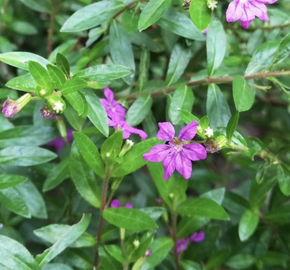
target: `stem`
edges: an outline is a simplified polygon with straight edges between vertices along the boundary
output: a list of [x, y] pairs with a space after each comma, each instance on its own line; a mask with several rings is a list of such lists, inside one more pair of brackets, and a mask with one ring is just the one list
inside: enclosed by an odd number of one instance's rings
[[[235, 77], [226, 77], [224, 78], [208, 78], [192, 81], [191, 81], [185, 84], [188, 86], [192, 86], [204, 84], [219, 83], [228, 83], [233, 81]], [[262, 78], [266, 78], [272, 76], [288, 76], [290, 75], [290, 71], [289, 70], [287, 71], [281, 71], [263, 72], [244, 76], [244, 79], [248, 80], [253, 79]], [[166, 94], [173, 91], [178, 87], [176, 86], [173, 86], [169, 87], [165, 87], [165, 88], [161, 90], [148, 93], [152, 96], [157, 96], [161, 95]], [[121, 98], [129, 100], [133, 100], [137, 99], [140, 95], [142, 93], [137, 93], [133, 94], [127, 95], [122, 96], [122, 95], [117, 96], [117, 98]]]
[[[107, 194], [108, 184], [110, 177], [110, 171], [107, 167], [106, 169], [106, 173], [103, 185], [102, 195], [102, 199], [100, 211], [100, 221], [97, 233], [97, 241], [98, 245], [101, 241], [101, 237], [103, 224], [104, 220], [102, 214], [106, 207], [106, 200]], [[95, 254], [94, 263], [94, 269], [97, 268], [99, 255], [98, 248], [99, 247], [97, 246]]]
[[50, 54], [51, 54], [52, 50], [52, 42], [54, 30], [55, 17], [58, 7], [58, 3], [53, 2], [51, 11], [49, 24], [49, 28], [47, 32], [48, 32], [47, 48], [48, 58]]
[[177, 270], [181, 270], [179, 259], [179, 257], [177, 251], [177, 216], [175, 212], [173, 210], [172, 212], [172, 216], [171, 214], [172, 222], [172, 236], [174, 243], [174, 253], [175, 261], [177, 269]]

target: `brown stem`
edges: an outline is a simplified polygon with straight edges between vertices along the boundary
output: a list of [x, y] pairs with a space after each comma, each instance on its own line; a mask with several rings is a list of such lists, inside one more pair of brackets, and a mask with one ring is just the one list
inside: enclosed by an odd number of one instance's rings
[[[233, 81], [235, 77], [226, 77], [224, 78], [208, 78], [192, 81], [191, 81], [185, 84], [188, 86], [192, 86], [204, 84], [219, 83], [228, 83]], [[288, 76], [290, 75], [290, 71], [273, 71], [269, 72], [263, 72], [244, 76], [244, 79], [248, 80], [253, 79], [260, 78], [264, 78], [272, 76]], [[148, 93], [152, 96], [158, 96], [164, 94], [166, 94], [173, 91], [178, 87], [176, 86], [172, 86], [170, 87], [166, 87], [161, 90]], [[119, 98], [130, 100], [134, 100], [137, 99], [140, 95], [142, 93], [134, 93], [136, 94], [132, 94], [123, 96], [121, 95], [116, 97]]]
[[277, 28], [282, 29], [290, 26], [290, 22], [288, 23], [287, 23], [280, 25], [266, 26], [262, 26], [254, 28], [252, 28], [246, 29], [249, 31], [254, 31], [258, 29], [265, 30], [272, 30]]
[[172, 211], [172, 216], [171, 214], [172, 222], [172, 236], [174, 243], [174, 254], [176, 266], [177, 268], [175, 269], [180, 270], [181, 270], [180, 262], [179, 261], [179, 257], [177, 251], [177, 217], [176, 213]]
[[55, 16], [58, 8], [58, 4], [57, 2], [53, 2], [51, 11], [49, 24], [49, 28], [47, 32], [48, 32], [47, 48], [47, 52], [48, 58], [52, 51], [52, 42], [54, 31]]
[[[106, 207], [106, 200], [107, 194], [108, 184], [110, 177], [110, 172], [108, 168], [106, 168], [106, 173], [103, 185], [102, 196], [102, 198], [100, 210], [100, 221], [97, 233], [97, 245], [101, 242], [101, 237], [103, 224], [104, 220], [102, 214]], [[99, 255], [98, 248], [98, 245], [95, 252], [94, 265], [94, 269], [97, 268]]]

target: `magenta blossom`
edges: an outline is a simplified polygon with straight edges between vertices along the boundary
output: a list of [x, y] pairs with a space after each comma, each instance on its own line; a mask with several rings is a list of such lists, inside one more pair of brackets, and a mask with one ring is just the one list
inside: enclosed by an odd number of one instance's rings
[[114, 99], [114, 94], [108, 87], [104, 89], [104, 94], [106, 98], [107, 99], [100, 98], [100, 100], [106, 111], [109, 118], [114, 119], [112, 118], [116, 118], [124, 120], [126, 116], [126, 109], [119, 103]]
[[[115, 199], [111, 202], [110, 207], [113, 208], [118, 208], [122, 207], [122, 206], [119, 200]], [[130, 203], [126, 203], [124, 207], [129, 208], [133, 208], [132, 204]]]
[[152, 255], [152, 251], [149, 249], [147, 249], [145, 253], [145, 257], [150, 257]]
[[[60, 153], [62, 149], [65, 145], [66, 144], [65, 140], [61, 137], [59, 137], [57, 138], [52, 141], [48, 143], [47, 142], [47, 146], [51, 146], [54, 147], [56, 152], [59, 153]], [[67, 140], [68, 142], [72, 142], [73, 140], [73, 136], [72, 134], [73, 130], [69, 129], [67, 131]]]
[[[177, 246], [177, 253], [180, 253], [188, 248], [188, 244], [192, 242], [196, 242], [197, 243], [202, 242], [205, 238], [205, 234], [202, 230], [191, 235], [190, 237], [179, 239], [176, 244]], [[174, 254], [174, 249], [173, 252]]]
[[3, 113], [5, 117], [11, 118], [23, 108], [31, 99], [31, 95], [28, 93], [26, 94], [25, 94], [16, 100], [12, 100], [8, 98], [4, 103], [3, 106], [2, 113]]
[[113, 119], [109, 119], [109, 126], [113, 127], [116, 130], [123, 130], [123, 139], [127, 139], [129, 138], [131, 134], [136, 134], [140, 136], [143, 140], [147, 138], [148, 135], [142, 130], [135, 128], [131, 127], [126, 121], [120, 119], [114, 118]]
[[195, 242], [197, 243], [202, 242], [205, 238], [205, 233], [202, 231], [198, 231], [200, 232], [197, 232], [193, 234], [189, 237], [189, 241], [191, 242]]
[[248, 28], [250, 24], [255, 18], [255, 16], [259, 18], [260, 20], [265, 21], [269, 21], [269, 19], [267, 13], [267, 8], [265, 4], [272, 4], [279, 0], [235, 0], [230, 3], [226, 12], [226, 18], [228, 22], [233, 22], [239, 20], [241, 21], [241, 24], [243, 28]]
[[49, 107], [51, 106], [46, 105], [40, 108], [40, 115], [45, 118], [48, 119], [52, 119], [56, 118], [56, 111], [53, 110]]
[[195, 161], [205, 159], [207, 155], [205, 149], [201, 144], [197, 143], [190, 143], [190, 140], [193, 139], [196, 133], [197, 129], [198, 121], [193, 121], [182, 129], [178, 137], [173, 137], [175, 136], [175, 132], [174, 128], [171, 123], [167, 122], [159, 123], [158, 122], [159, 130], [157, 134], [157, 138], [169, 143], [154, 146], [149, 152], [144, 154], [143, 157], [145, 160], [153, 162], [159, 162], [163, 161], [164, 173], [164, 179], [169, 179], [173, 172], [176, 170], [186, 179], [190, 178], [192, 171], [192, 165], [191, 161]]

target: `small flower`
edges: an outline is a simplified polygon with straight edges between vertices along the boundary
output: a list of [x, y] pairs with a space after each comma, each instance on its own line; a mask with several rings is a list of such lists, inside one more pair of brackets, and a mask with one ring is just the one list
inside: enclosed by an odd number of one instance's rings
[[181, 239], [177, 241], [177, 253], [181, 253], [182, 251], [186, 250], [188, 246], [188, 242], [187, 239], [183, 238], [185, 239]]
[[197, 232], [193, 234], [189, 237], [189, 241], [191, 242], [195, 242], [197, 243], [202, 242], [205, 238], [205, 233], [202, 231], [198, 231], [200, 232]]
[[134, 248], [135, 246], [136, 250], [139, 246], [140, 244], [140, 241], [136, 239], [133, 241]]
[[52, 110], [52, 108], [50, 106], [46, 105], [40, 108], [40, 115], [45, 118], [48, 119], [54, 119], [56, 116], [56, 111]]
[[226, 12], [226, 17], [228, 22], [233, 22], [239, 20], [241, 21], [241, 24], [243, 28], [248, 28], [250, 24], [255, 18], [255, 16], [264, 21], [269, 21], [269, 19], [267, 13], [267, 8], [265, 4], [272, 4], [279, 0], [235, 0], [230, 3]]
[[121, 157], [125, 155], [133, 146], [134, 145], [133, 141], [129, 140], [126, 140], [126, 141], [119, 154], [119, 157]]
[[114, 99], [114, 94], [111, 89], [107, 87], [107, 88], [104, 89], [104, 94], [106, 98], [107, 99], [100, 98], [100, 100], [106, 111], [109, 118], [117, 118], [122, 119], [124, 120], [126, 116], [126, 109], [119, 103]]
[[217, 7], [218, 2], [214, 0], [208, 0], [207, 3], [208, 8], [212, 10], [216, 9]]
[[152, 251], [149, 249], [147, 249], [145, 253], [145, 257], [150, 257], [152, 255]]
[[205, 135], [208, 137], [212, 137], [213, 135], [213, 129], [212, 129], [209, 127], [205, 129]]
[[[64, 147], [66, 143], [65, 140], [61, 137], [59, 137], [57, 138], [52, 141], [48, 143], [47, 142], [47, 146], [51, 146], [54, 147], [57, 153], [60, 153], [63, 147]], [[73, 136], [72, 134], [73, 130], [69, 129], [67, 131], [67, 140], [68, 142], [72, 142], [73, 140]]]
[[27, 93], [20, 97], [19, 99], [15, 100], [8, 99], [4, 102], [2, 112], [5, 116], [11, 118], [23, 108], [31, 99], [31, 95]]
[[[110, 207], [113, 208], [118, 208], [122, 207], [122, 206], [119, 200], [115, 199], [111, 202]], [[130, 203], [126, 203], [124, 207], [129, 208], [133, 208], [132, 204]]]
[[58, 113], [62, 112], [64, 108], [64, 104], [60, 101], [58, 101], [54, 103], [52, 109], [53, 107], [54, 112], [55, 110], [57, 114]]
[[109, 126], [113, 127], [116, 130], [123, 130], [123, 139], [125, 139], [129, 138], [131, 134], [136, 134], [140, 136], [143, 140], [147, 138], [148, 135], [142, 130], [135, 128], [131, 127], [127, 122], [118, 118], [112, 118], [114, 119], [109, 119]]
[[176, 170], [187, 180], [191, 175], [192, 169], [192, 165], [191, 161], [195, 161], [205, 159], [207, 155], [205, 149], [201, 144], [197, 143], [191, 143], [189, 142], [196, 134], [198, 122], [197, 121], [193, 121], [182, 129], [178, 137], [174, 137], [175, 133], [174, 128], [171, 123], [167, 122], [159, 123], [159, 130], [157, 134], [157, 138], [166, 142], [169, 144], [155, 145], [149, 152], [144, 154], [143, 157], [145, 160], [153, 162], [163, 162], [164, 172], [164, 179], [169, 179], [173, 172]]
[[56, 95], [52, 95], [47, 98], [47, 102], [48, 102], [52, 109], [53, 110], [57, 113], [63, 113], [64, 109], [65, 111], [66, 105], [64, 101], [60, 96]]

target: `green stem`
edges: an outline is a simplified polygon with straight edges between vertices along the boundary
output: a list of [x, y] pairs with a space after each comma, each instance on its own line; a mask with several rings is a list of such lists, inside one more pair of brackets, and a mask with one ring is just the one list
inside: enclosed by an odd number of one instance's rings
[[243, 151], [247, 151], [250, 149], [248, 147], [236, 145], [234, 144], [229, 144], [228, 147], [232, 149]]
[[108, 184], [110, 177], [110, 171], [107, 167], [106, 169], [106, 173], [103, 185], [102, 196], [102, 198], [100, 210], [100, 221], [97, 233], [97, 245], [95, 254], [94, 263], [95, 268], [97, 268], [99, 255], [98, 249], [98, 245], [101, 243], [101, 239], [103, 224], [104, 220], [102, 214], [106, 207], [106, 200], [107, 194]]
[[180, 262], [179, 261], [179, 257], [177, 251], [177, 216], [175, 212], [173, 210], [171, 215], [172, 221], [172, 238], [174, 242], [174, 254], [175, 262], [177, 269], [177, 270], [181, 270]]

